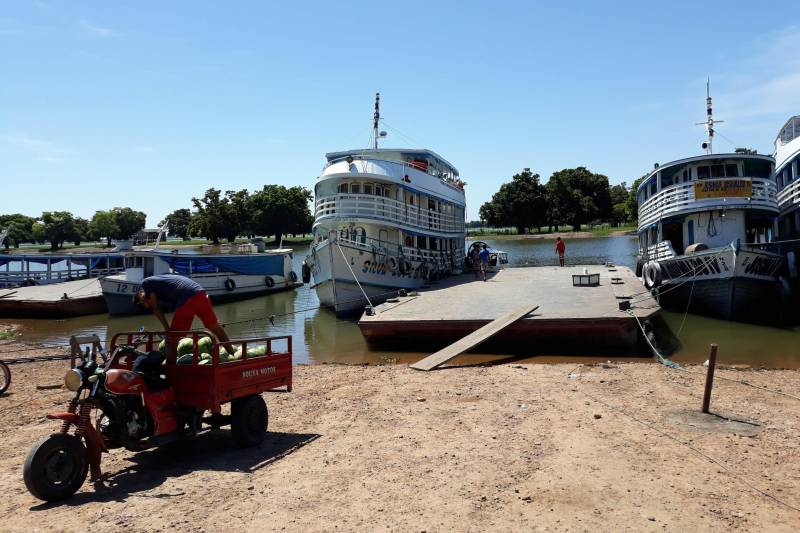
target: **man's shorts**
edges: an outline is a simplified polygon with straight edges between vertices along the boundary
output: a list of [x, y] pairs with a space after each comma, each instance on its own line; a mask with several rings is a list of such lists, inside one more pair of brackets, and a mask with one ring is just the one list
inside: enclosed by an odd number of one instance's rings
[[191, 329], [192, 323], [195, 316], [200, 318], [204, 326], [208, 329], [212, 328], [218, 325], [218, 320], [214, 312], [209, 299], [205, 291], [201, 291], [193, 296], [176, 309], [171, 322], [171, 330], [176, 331], [187, 331]]

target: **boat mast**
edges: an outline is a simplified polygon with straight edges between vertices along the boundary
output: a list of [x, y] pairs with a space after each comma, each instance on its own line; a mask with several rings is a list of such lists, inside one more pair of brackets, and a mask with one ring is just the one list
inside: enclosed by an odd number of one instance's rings
[[374, 141], [374, 149], [376, 150], [378, 149], [379, 127], [380, 114], [379, 107], [380, 97], [380, 93], [376, 93], [375, 105], [374, 118], [373, 135]]
[[702, 125], [706, 126], [708, 137], [707, 141], [700, 146], [706, 150], [707, 154], [713, 154], [712, 144], [714, 135], [714, 124], [725, 122], [722, 120], [713, 120], [712, 103], [712, 99], [710, 96], [710, 78], [707, 81], [707, 96], [706, 100], [707, 114], [707, 118], [705, 122], [696, 123], [696, 125]]

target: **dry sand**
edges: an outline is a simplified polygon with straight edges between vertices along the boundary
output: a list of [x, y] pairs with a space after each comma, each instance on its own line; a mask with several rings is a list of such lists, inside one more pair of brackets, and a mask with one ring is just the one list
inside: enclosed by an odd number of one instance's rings
[[[424, 374], [400, 365], [362, 367], [325, 365], [295, 367], [295, 392], [265, 394], [270, 410], [270, 435], [261, 447], [233, 449], [227, 429], [201, 435], [189, 444], [135, 453], [118, 449], [104, 456], [103, 468], [112, 476], [104, 488], [87, 484], [71, 499], [58, 505], [43, 504], [29, 495], [22, 481], [22, 464], [29, 447], [58, 426], [43, 415], [62, 408], [70, 394], [62, 390], [36, 390], [36, 384], [59, 383], [67, 365], [65, 361], [16, 365], [10, 393], [0, 398], [0, 488], [0, 530], [11, 531], [343, 531], [711, 531], [798, 531], [800, 513], [750, 488], [747, 482], [794, 507], [800, 507], [800, 400], [724, 381], [718, 381], [711, 411], [751, 423], [736, 423], [698, 415], [703, 386], [702, 367], [680, 372], [653, 364], [575, 365], [506, 365], [447, 369]], [[800, 371], [727, 371], [718, 374], [800, 395]]]

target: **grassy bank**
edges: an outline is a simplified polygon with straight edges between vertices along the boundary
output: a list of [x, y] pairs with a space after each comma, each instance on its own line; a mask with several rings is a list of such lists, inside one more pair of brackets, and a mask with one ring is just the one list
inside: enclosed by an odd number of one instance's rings
[[604, 224], [595, 226], [583, 225], [576, 231], [573, 226], [559, 226], [557, 231], [553, 230], [548, 232], [545, 228], [540, 232], [535, 229], [527, 233], [523, 234], [518, 233], [515, 228], [474, 228], [468, 230], [468, 237], [472, 239], [486, 237], [494, 239], [528, 239], [532, 238], [549, 239], [554, 239], [559, 236], [563, 238], [582, 238], [605, 237], [623, 235], [636, 231], [637, 227], [634, 225], [613, 226]]

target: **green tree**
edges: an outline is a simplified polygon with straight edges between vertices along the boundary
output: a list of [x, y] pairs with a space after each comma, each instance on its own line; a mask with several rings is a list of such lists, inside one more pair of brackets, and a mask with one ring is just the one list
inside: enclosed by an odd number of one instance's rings
[[519, 234], [526, 233], [529, 228], [535, 227], [541, 230], [541, 226], [546, 222], [546, 216], [547, 202], [545, 188], [540, 182], [540, 176], [532, 172], [528, 167], [521, 172], [514, 175], [511, 182], [503, 184], [490, 201], [481, 206], [479, 212], [482, 219], [492, 226], [514, 226]]
[[190, 209], [182, 208], [183, 209], [178, 209], [169, 214], [166, 218], [159, 223], [159, 226], [163, 226], [165, 223], [169, 223], [169, 233], [179, 236], [183, 241], [188, 240], [191, 232], [190, 227], [192, 220], [192, 214]]
[[114, 207], [111, 211], [115, 223], [117, 227], [117, 231], [111, 234], [113, 238], [122, 240], [130, 238], [145, 227], [146, 221], [146, 214], [126, 207]]
[[74, 232], [71, 239], [75, 246], [79, 246], [84, 241], [88, 241], [92, 240], [92, 233], [90, 227], [90, 221], [80, 217], [76, 217], [74, 220]]
[[309, 203], [312, 198], [311, 191], [301, 186], [287, 187], [280, 185], [265, 185], [261, 190], [253, 193], [250, 198], [250, 204], [253, 215], [253, 232], [262, 235], [274, 235], [275, 240], [279, 243], [283, 235], [288, 234], [307, 233], [311, 228], [313, 218], [309, 209]]
[[74, 216], [69, 212], [63, 211], [49, 212], [42, 212], [41, 221], [43, 225], [43, 239], [50, 242], [52, 250], [56, 250], [62, 246], [64, 241], [74, 239], [76, 233], [76, 229]]
[[553, 214], [555, 224], [562, 223], [571, 224], [576, 232], [580, 229], [581, 225], [598, 219], [607, 220], [611, 217], [612, 209], [608, 178], [603, 175], [593, 173], [584, 167], [579, 167], [572, 169], [566, 169], [553, 173], [546, 186], [549, 194], [549, 201], [555, 210]]
[[615, 223], [622, 223], [631, 220], [630, 214], [628, 208], [629, 191], [625, 182], [610, 187], [610, 195], [612, 207], [611, 217], [611, 221]]
[[96, 211], [90, 223], [90, 229], [96, 239], [105, 237], [107, 240], [107, 246], [111, 246], [111, 238], [119, 233], [119, 228], [117, 225], [113, 211]]
[[230, 222], [232, 210], [230, 206], [230, 202], [228, 198], [224, 196], [220, 190], [213, 188], [207, 190], [202, 198], [192, 198], [192, 202], [196, 210], [190, 225], [193, 234], [201, 235], [212, 241], [213, 244], [219, 244], [220, 238], [224, 238], [230, 234], [230, 229], [227, 227]]
[[0, 233], [7, 228], [9, 232], [2, 244], [8, 250], [12, 244], [17, 249], [22, 242], [29, 242], [33, 241], [32, 227], [35, 222], [34, 218], [17, 213], [17, 214], [6, 215], [0, 216]]

